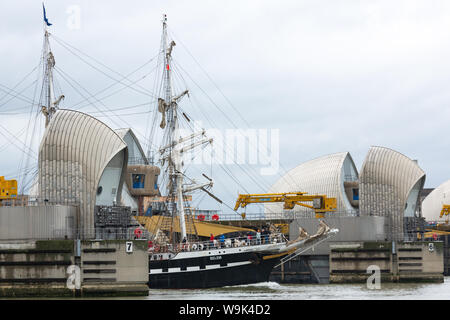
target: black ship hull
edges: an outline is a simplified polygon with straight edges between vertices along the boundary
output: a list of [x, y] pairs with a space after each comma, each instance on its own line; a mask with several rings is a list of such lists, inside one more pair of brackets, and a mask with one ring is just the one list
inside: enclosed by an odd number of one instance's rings
[[208, 288], [249, 284], [268, 281], [271, 272], [273, 268], [280, 260], [280, 255], [276, 254], [257, 252], [234, 252], [228, 253], [227, 250], [215, 250], [202, 255], [190, 255], [187, 253], [177, 259], [157, 260], [159, 255], [153, 255], [149, 261], [149, 282], [148, 284], [151, 289], [185, 289]]

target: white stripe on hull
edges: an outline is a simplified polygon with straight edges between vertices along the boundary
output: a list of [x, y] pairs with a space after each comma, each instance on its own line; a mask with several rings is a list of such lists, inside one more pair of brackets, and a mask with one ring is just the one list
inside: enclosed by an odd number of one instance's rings
[[227, 268], [245, 265], [252, 263], [249, 261], [244, 261], [242, 262], [235, 262], [227, 263], [227, 266], [222, 266], [221, 268], [220, 264], [208, 265], [205, 266], [205, 269], [200, 269], [200, 267], [199, 266], [187, 267], [187, 270], [183, 270], [182, 271], [180, 267], [173, 268], [169, 268], [167, 272], [163, 272], [163, 269], [150, 269], [150, 274], [159, 274], [163, 273], [167, 274], [170, 273], [185, 272], [189, 272], [202, 271], [216, 269], [223, 268]]

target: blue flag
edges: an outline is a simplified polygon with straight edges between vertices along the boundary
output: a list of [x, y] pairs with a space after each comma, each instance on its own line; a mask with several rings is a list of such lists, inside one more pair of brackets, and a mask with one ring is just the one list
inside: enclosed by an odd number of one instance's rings
[[46, 16], [46, 12], [44, 4], [43, 5], [43, 9], [44, 21], [46, 22], [47, 26], [51, 26], [53, 24], [49, 23], [49, 22]]

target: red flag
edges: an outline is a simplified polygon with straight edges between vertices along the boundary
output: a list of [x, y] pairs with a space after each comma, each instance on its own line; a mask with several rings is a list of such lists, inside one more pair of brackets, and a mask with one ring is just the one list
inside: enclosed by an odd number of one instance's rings
[[167, 70], [169, 70], [169, 64], [166, 65]]

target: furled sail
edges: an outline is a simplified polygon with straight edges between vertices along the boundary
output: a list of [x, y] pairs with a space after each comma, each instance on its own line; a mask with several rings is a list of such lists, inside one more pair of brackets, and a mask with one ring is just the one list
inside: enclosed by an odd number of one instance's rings
[[166, 102], [162, 98], [158, 98], [158, 111], [162, 113], [162, 119], [160, 125], [161, 128], [164, 129], [166, 125], [166, 111], [168, 108], [168, 106]]

